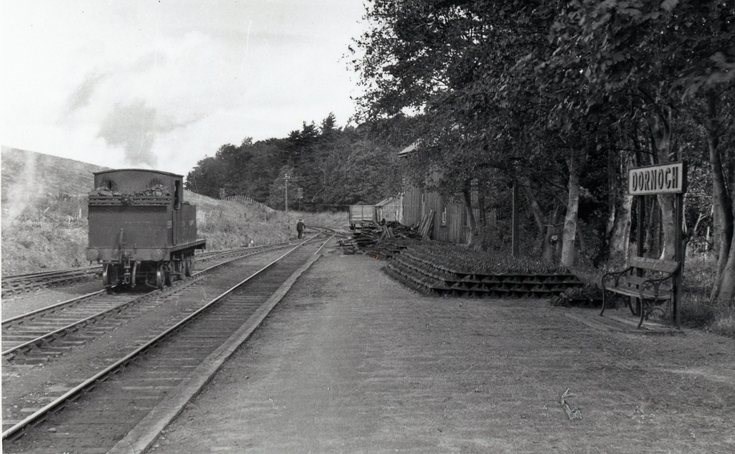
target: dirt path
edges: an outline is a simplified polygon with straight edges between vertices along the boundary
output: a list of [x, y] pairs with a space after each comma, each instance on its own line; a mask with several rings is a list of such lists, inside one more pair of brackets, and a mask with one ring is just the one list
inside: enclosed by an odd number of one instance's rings
[[[571, 309], [551, 307], [542, 300], [481, 300], [426, 298], [390, 280], [379, 270], [381, 263], [365, 257], [331, 254], [315, 264], [259, 330], [156, 442], [153, 452], [302, 452], [629, 452], [735, 452], [735, 340], [687, 330], [681, 335], [649, 335], [598, 329], [569, 316]], [[568, 414], [582, 417], [571, 421], [559, 398], [568, 388]], [[592, 311], [573, 311], [576, 317], [597, 317]]]

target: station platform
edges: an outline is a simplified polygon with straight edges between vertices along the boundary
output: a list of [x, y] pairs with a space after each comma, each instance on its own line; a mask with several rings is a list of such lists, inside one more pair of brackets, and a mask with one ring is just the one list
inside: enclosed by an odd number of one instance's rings
[[344, 255], [331, 250], [306, 272], [246, 344], [231, 357], [204, 390], [192, 400], [149, 449], [153, 453], [214, 452], [322, 453], [333, 452], [484, 453], [493, 452], [619, 452], [735, 452], [735, 340], [687, 330], [680, 335], [643, 335], [630, 330], [603, 329], [582, 320], [594, 320], [598, 311], [551, 307], [547, 300], [503, 300], [453, 299], [423, 296], [388, 278], [380, 269], [384, 263], [361, 255]]

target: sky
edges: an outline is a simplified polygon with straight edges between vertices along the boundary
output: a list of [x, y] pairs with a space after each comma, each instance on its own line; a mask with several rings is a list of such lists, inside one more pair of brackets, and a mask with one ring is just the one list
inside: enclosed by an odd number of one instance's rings
[[319, 121], [334, 111], [339, 125], [344, 125], [355, 111], [350, 96], [358, 96], [357, 75], [349, 70], [347, 45], [364, 30], [362, 0], [42, 0], [0, 0], [0, 82], [0, 143], [6, 146], [50, 154], [110, 167], [144, 167], [185, 174], [205, 155], [213, 156], [221, 145], [229, 143], [239, 145], [246, 136], [256, 140], [286, 136], [291, 130], [300, 129], [303, 121]]

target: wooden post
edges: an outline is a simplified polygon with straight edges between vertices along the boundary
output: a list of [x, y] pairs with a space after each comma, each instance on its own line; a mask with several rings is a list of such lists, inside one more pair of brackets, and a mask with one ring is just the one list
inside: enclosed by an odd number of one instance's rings
[[285, 174], [284, 178], [285, 188], [284, 194], [285, 208], [285, 212], [287, 216], [288, 214], [288, 183], [290, 176], [289, 174]]
[[682, 167], [682, 191], [676, 194], [674, 223], [676, 223], [675, 230], [675, 259], [679, 264], [679, 268], [674, 278], [672, 289], [672, 300], [673, 304], [672, 311], [673, 324], [679, 329], [681, 324], [680, 311], [681, 293], [683, 280], [684, 264], [685, 262], [682, 231], [684, 218], [684, 196], [687, 190], [687, 162], [683, 162]]
[[[645, 236], [644, 232], [645, 224], [645, 196], [638, 196], [636, 202], [637, 213], [636, 228], [637, 229], [636, 236], [636, 257], [643, 257], [644, 251], [644, 244]], [[630, 297], [630, 303], [632, 307], [635, 304], [639, 311], [643, 309], [642, 305], [643, 303], [638, 297]], [[636, 272], [637, 276], [642, 276], [642, 270], [638, 269]]]
[[638, 197], [636, 201], [637, 214], [636, 231], [636, 256], [643, 257], [645, 236], [644, 233], [645, 224], [644, 220], [645, 212], [645, 199], [642, 197]]
[[512, 255], [515, 259], [519, 254], [519, 236], [518, 213], [518, 186], [517, 181], [515, 178], [513, 181], [512, 194]]
[[675, 259], [680, 265], [679, 269], [674, 277], [672, 291], [672, 300], [673, 304], [672, 311], [673, 324], [678, 328], [680, 327], [680, 297], [682, 284], [683, 266], [684, 263], [682, 237], [683, 205], [683, 194], [676, 194], [675, 209], [675, 221], [676, 225], [674, 238], [675, 246]]

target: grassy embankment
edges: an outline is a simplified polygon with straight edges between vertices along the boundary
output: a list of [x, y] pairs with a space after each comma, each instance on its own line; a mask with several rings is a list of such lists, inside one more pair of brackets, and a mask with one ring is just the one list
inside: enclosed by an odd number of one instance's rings
[[[2, 148], [2, 275], [8, 275], [86, 265], [85, 250], [87, 243], [87, 194], [93, 186], [92, 172], [104, 169], [94, 165], [48, 155], [12, 149]], [[207, 238], [208, 250], [226, 249], [246, 245], [252, 240], [257, 245], [281, 242], [295, 236], [295, 223], [301, 213], [285, 214], [256, 203], [244, 203], [211, 199], [187, 191], [184, 199], [196, 205], [199, 236]], [[335, 216], [325, 215], [321, 222], [326, 222]], [[302, 214], [308, 226], [310, 215]], [[312, 225], [316, 225], [319, 215], [315, 215]]]

